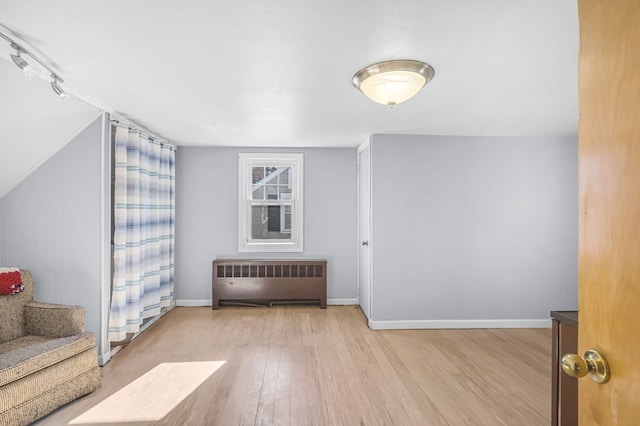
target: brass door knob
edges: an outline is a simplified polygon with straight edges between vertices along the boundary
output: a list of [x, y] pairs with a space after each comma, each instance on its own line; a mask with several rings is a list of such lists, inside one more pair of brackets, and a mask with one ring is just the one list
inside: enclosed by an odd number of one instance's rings
[[564, 372], [570, 376], [578, 378], [588, 375], [594, 382], [602, 384], [607, 382], [610, 377], [610, 373], [608, 365], [605, 359], [595, 350], [587, 350], [584, 355], [584, 357], [576, 354], [568, 354], [563, 356], [561, 362], [561, 366]]

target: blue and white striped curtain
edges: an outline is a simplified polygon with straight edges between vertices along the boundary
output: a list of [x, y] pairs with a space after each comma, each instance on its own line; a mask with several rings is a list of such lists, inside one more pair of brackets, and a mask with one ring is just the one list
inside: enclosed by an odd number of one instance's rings
[[174, 271], [174, 211], [175, 147], [165, 142], [154, 139], [136, 130], [117, 125], [115, 135], [114, 237], [113, 252], [113, 281], [108, 332], [110, 341], [124, 340], [127, 333], [137, 333], [144, 319], [159, 315], [163, 307], [168, 307], [173, 301]]

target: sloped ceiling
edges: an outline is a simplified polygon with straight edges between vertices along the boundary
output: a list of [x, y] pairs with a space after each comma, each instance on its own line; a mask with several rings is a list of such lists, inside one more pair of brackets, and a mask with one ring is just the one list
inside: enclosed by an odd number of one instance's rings
[[[356, 146], [372, 133], [446, 134], [455, 135], [576, 135], [578, 118], [577, 99], [578, 22], [576, 0], [460, 0], [386, 1], [309, 0], [303, 1], [115, 0], [0, 0], [0, 22], [48, 57], [63, 76], [68, 90], [108, 111], [123, 114], [154, 133], [179, 145], [244, 146]], [[358, 69], [383, 59], [417, 59], [430, 63], [436, 70], [435, 78], [413, 99], [392, 109], [371, 102], [351, 86], [351, 78]]]
[[100, 109], [72, 96], [64, 102], [53, 94], [49, 83], [39, 78], [26, 79], [22, 73], [13, 63], [0, 58], [0, 197], [1, 197], [40, 164], [71, 140], [74, 135], [97, 117]]

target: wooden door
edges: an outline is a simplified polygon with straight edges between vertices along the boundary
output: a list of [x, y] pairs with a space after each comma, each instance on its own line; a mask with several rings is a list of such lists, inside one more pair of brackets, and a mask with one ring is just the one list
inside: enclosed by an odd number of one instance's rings
[[588, 349], [596, 349], [609, 361], [612, 379], [607, 384], [597, 384], [586, 377], [579, 380], [579, 425], [631, 425], [640, 423], [640, 0], [579, 0], [580, 36], [581, 42], [579, 84], [580, 127], [579, 134], [579, 351], [581, 355]]

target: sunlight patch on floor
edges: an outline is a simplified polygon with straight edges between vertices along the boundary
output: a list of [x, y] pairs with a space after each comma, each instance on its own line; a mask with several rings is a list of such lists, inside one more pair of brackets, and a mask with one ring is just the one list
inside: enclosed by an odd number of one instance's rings
[[118, 423], [159, 421], [166, 415], [225, 363], [225, 361], [212, 361], [210, 362], [188, 362], [162, 363], [70, 422], [71, 425], [85, 424]]

